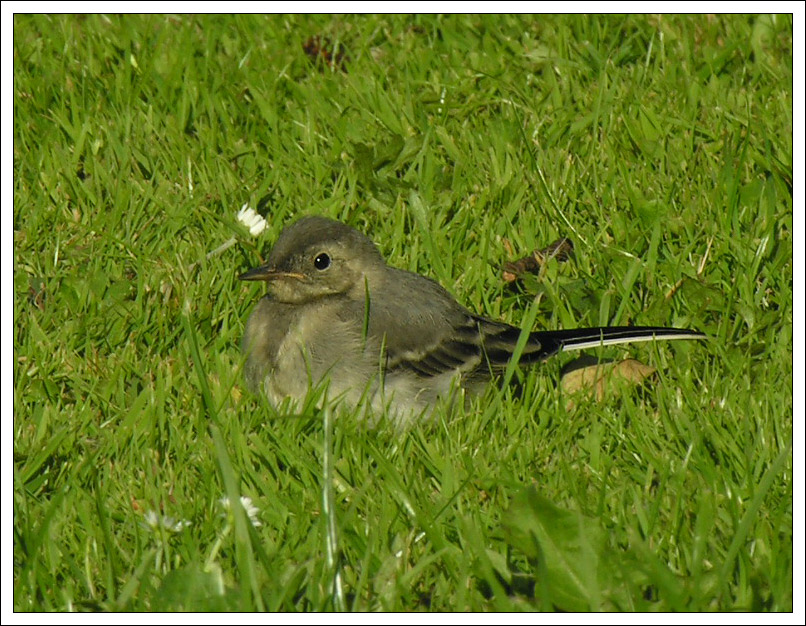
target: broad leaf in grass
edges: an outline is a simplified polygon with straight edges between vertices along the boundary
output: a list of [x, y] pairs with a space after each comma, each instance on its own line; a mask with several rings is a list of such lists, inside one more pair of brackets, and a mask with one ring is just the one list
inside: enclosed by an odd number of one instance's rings
[[537, 567], [535, 597], [547, 606], [567, 611], [637, 610], [642, 607], [641, 590], [646, 584], [646, 578], [630, 553], [615, 552], [609, 548], [606, 531], [596, 521], [577, 512], [562, 509], [538, 493], [533, 486], [521, 491], [515, 498], [503, 521], [505, 532], [510, 546], [524, 553]]

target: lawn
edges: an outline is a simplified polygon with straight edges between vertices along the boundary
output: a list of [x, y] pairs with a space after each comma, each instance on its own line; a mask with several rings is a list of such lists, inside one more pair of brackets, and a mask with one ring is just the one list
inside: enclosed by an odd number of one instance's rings
[[[791, 16], [181, 16], [16, 16], [14, 20], [14, 225], [13, 608], [18, 611], [270, 610], [505, 611], [530, 610], [791, 611], [793, 607], [793, 95], [793, 40]], [[566, 394], [559, 383], [566, 356], [519, 373], [519, 390], [493, 388], [467, 406], [401, 432], [310, 404], [292, 416], [244, 388], [240, 344], [244, 323], [264, 287], [236, 277], [264, 260], [283, 226], [308, 213], [342, 219], [371, 236], [390, 264], [435, 278], [472, 311], [519, 326], [666, 325], [702, 329], [710, 339], [602, 349], [605, 359], [635, 358], [658, 369], [640, 389], [617, 384], [602, 400]], [[515, 287], [503, 280], [500, 266], [564, 236], [574, 241], [572, 259], [551, 262]], [[268, 229], [254, 238], [235, 216], [245, 203], [267, 217]]]

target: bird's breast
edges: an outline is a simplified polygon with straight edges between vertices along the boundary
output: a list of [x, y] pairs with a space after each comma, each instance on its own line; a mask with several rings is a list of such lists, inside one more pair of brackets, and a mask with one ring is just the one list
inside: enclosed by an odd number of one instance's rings
[[340, 401], [352, 407], [367, 403], [374, 414], [386, 416], [403, 423], [432, 408], [438, 400], [452, 395], [458, 387], [460, 370], [450, 369], [426, 376], [398, 366], [387, 371], [387, 359], [384, 353], [387, 336], [377, 334], [372, 324], [365, 326], [363, 307], [341, 305], [337, 302], [303, 306], [281, 303], [269, 297], [259, 302], [247, 323], [244, 344], [246, 356], [246, 377], [253, 389], [265, 393], [273, 405], [278, 406], [289, 399], [300, 403], [306, 399], [312, 388], [326, 390], [327, 401]]

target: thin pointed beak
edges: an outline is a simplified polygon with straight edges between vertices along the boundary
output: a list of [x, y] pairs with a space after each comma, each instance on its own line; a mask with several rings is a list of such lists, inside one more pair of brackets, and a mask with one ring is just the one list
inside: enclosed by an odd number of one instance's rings
[[249, 281], [266, 281], [281, 280], [285, 278], [291, 278], [299, 280], [305, 280], [305, 275], [297, 273], [279, 271], [267, 265], [252, 269], [238, 276], [238, 280]]

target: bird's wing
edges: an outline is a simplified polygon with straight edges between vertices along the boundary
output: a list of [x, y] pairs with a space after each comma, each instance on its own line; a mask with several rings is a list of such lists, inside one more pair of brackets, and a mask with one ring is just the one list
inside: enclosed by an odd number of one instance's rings
[[[402, 272], [396, 276], [399, 280], [396, 292], [404, 297], [391, 307], [383, 305], [388, 302], [371, 304], [370, 332], [382, 338], [385, 352], [385, 366], [387, 372], [406, 369], [423, 378], [438, 376], [447, 373], [457, 373], [487, 376], [507, 366], [521, 332], [519, 328], [474, 315], [460, 305], [438, 284], [426, 278]], [[545, 358], [539, 342], [529, 341], [523, 350], [521, 360], [528, 362]]]
[[370, 300], [369, 332], [377, 342], [383, 344], [385, 355], [385, 368], [388, 373], [403, 368], [425, 379], [447, 373], [473, 371], [483, 359], [479, 328], [474, 316], [455, 301], [451, 295], [436, 282], [416, 274], [390, 268], [387, 279], [395, 282], [392, 289], [389, 285], [386, 290], [369, 294]]
[[428, 343], [420, 343], [417, 347], [400, 345], [391, 337], [387, 336], [386, 353], [386, 367], [389, 372], [399, 369], [406, 369], [424, 378], [435, 376], [450, 372], [467, 372], [475, 370], [482, 361], [483, 352], [479, 340], [479, 331], [471, 316], [467, 316], [463, 323], [445, 328], [441, 334], [430, 333]]

